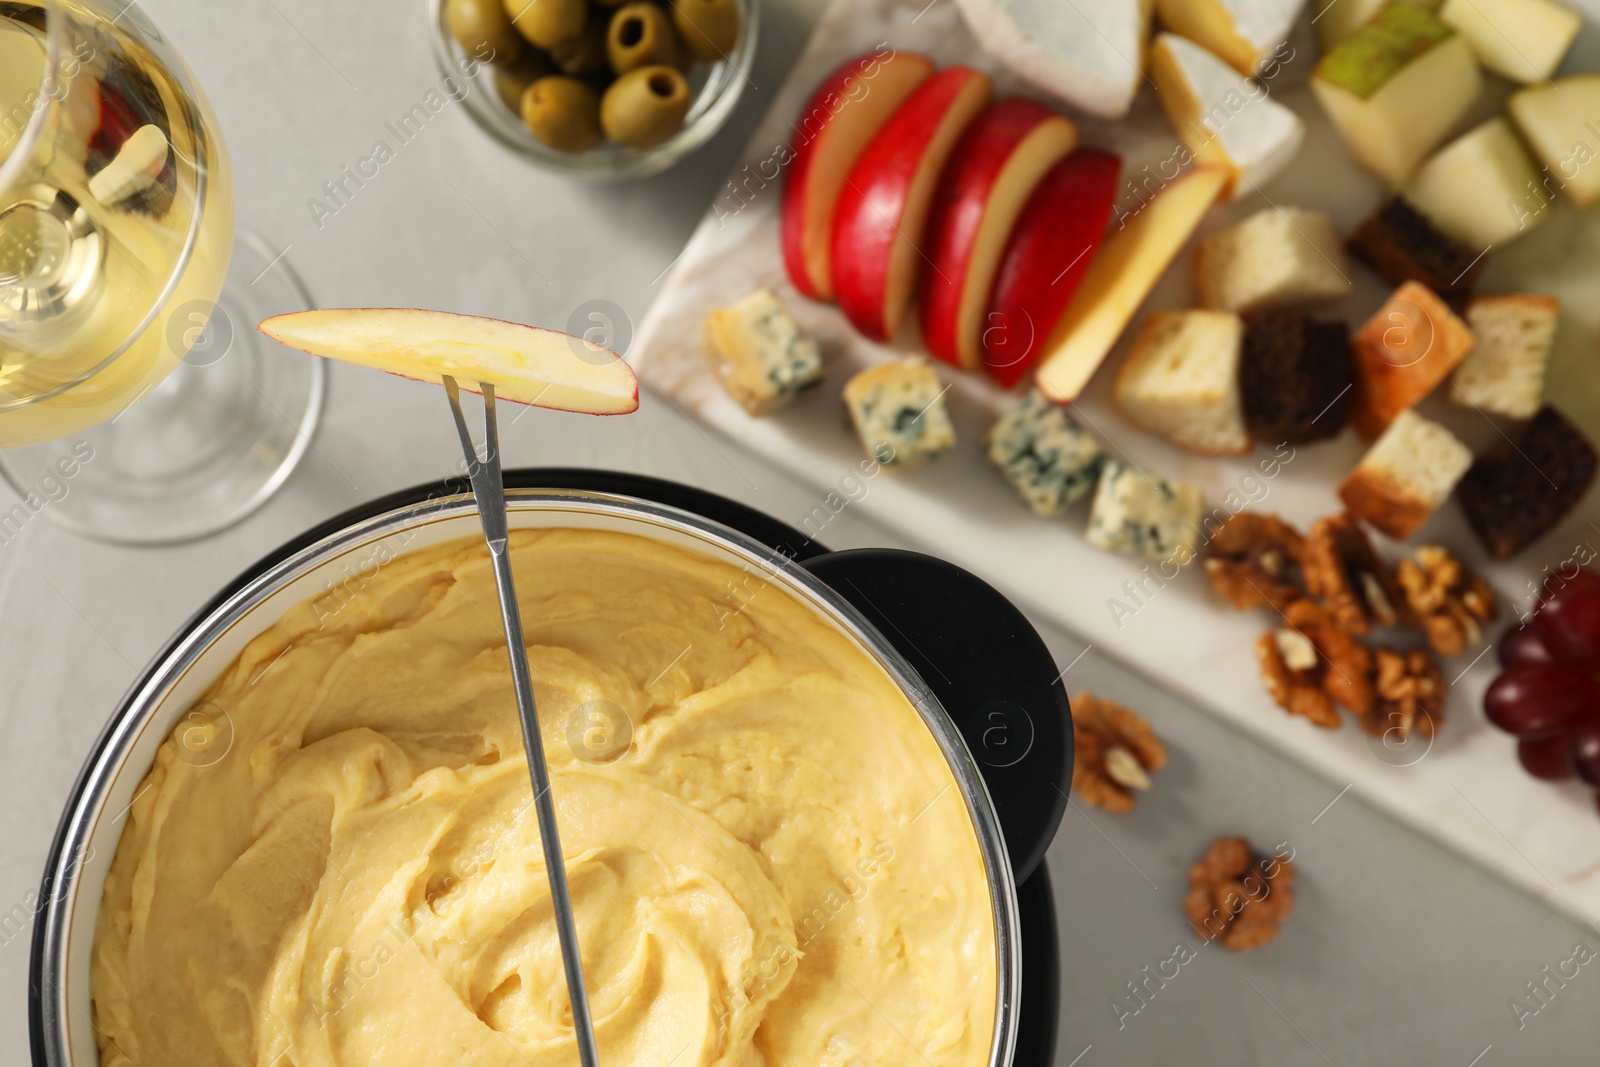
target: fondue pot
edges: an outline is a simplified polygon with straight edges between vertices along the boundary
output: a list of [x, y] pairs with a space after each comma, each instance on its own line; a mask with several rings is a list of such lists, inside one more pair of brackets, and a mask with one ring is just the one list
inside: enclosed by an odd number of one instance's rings
[[[876, 549], [831, 552], [799, 531], [735, 502], [680, 485], [648, 478], [588, 470], [540, 469], [505, 473], [511, 529], [582, 528], [632, 533], [688, 548], [739, 567], [760, 581], [780, 585], [858, 644], [900, 686], [936, 740], [962, 793], [986, 870], [996, 936], [997, 999], [990, 1067], [1046, 1067], [1054, 1057], [1059, 965], [1052, 897], [1042, 858], [1062, 818], [1070, 779], [1072, 736], [1067, 698], [1053, 658], [1022, 614], [988, 585], [957, 567], [918, 553]], [[407, 490], [356, 509], [299, 537], [250, 568], [185, 624], [142, 673], [99, 736], [71, 792], [45, 870], [32, 946], [29, 1009], [33, 1062], [40, 1067], [86, 1067], [98, 1063], [90, 997], [90, 962], [98, 905], [127, 810], [157, 751], [182, 716], [247, 643], [301, 601], [353, 580], [392, 557], [436, 542], [480, 535], [475, 502], [463, 481], [453, 480]]]

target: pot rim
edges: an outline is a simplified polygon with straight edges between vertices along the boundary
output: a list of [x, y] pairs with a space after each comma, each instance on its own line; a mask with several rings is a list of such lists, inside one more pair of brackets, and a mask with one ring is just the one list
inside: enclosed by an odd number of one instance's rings
[[[334, 519], [256, 564], [183, 625], [141, 672], [94, 743], [64, 807], [45, 870], [32, 948], [29, 1015], [34, 1061], [46, 1067], [70, 1067], [68, 1035], [72, 1014], [84, 1011], [69, 1002], [66, 984], [82, 861], [105, 813], [109, 790], [125, 769], [132, 748], [171, 692], [212, 645], [250, 617], [272, 594], [330, 562], [395, 534], [477, 514], [475, 498], [444, 481], [422, 499], [397, 505], [393, 496]], [[849, 602], [785, 553], [719, 522], [684, 509], [617, 492], [529, 487], [506, 489], [508, 511], [517, 512], [566, 512], [646, 523], [731, 554], [763, 570], [856, 641], [902, 690], [934, 737], [963, 796], [986, 871], [995, 936], [996, 1002], [989, 1061], [992, 1067], [1011, 1064], [1016, 1044], [1021, 977], [1021, 952], [1017, 889], [996, 810], [975, 760], [951, 717], [904, 657]]]

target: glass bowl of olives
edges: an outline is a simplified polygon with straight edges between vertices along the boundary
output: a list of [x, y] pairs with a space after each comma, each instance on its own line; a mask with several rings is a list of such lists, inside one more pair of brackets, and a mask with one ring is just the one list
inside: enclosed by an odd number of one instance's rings
[[429, 0], [436, 59], [451, 91], [483, 128], [503, 143], [546, 166], [578, 177], [600, 180], [648, 176], [663, 171], [708, 140], [731, 114], [748, 79], [757, 39], [757, 0]]

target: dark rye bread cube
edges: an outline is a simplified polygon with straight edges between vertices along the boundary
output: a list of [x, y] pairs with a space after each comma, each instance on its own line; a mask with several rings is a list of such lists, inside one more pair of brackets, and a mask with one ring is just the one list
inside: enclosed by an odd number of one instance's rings
[[1345, 426], [1348, 416], [1352, 378], [1348, 328], [1344, 322], [1315, 320], [1303, 310], [1269, 310], [1247, 317], [1239, 374], [1244, 416], [1251, 438], [1260, 444], [1301, 443], [1333, 437]]
[[1483, 249], [1470, 249], [1454, 243], [1401, 198], [1395, 197], [1360, 225], [1346, 242], [1352, 254], [1373, 268], [1389, 284], [1398, 286], [1407, 281], [1421, 282], [1459, 310], [1488, 261]]
[[1480, 541], [1495, 559], [1507, 560], [1559, 522], [1585, 494], [1596, 475], [1597, 451], [1584, 435], [1556, 409], [1545, 404], [1514, 440], [1504, 440], [1474, 463], [1457, 487], [1458, 499]]

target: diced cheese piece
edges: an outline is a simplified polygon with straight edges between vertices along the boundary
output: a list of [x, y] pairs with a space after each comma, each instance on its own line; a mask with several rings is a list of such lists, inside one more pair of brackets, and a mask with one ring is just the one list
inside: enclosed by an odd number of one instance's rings
[[1512, 95], [1507, 108], [1526, 140], [1548, 172], [1543, 181], [1559, 190], [1580, 208], [1600, 202], [1600, 73], [1568, 76], [1546, 84], [1522, 89]]
[[912, 357], [866, 369], [852, 378], [844, 388], [844, 399], [856, 430], [868, 454], [887, 466], [910, 466], [936, 457], [955, 445], [954, 428], [943, 399], [946, 388], [924, 358]]
[[970, 31], [987, 51], [1023, 79], [1083, 111], [1110, 119], [1125, 115], [1143, 79], [1141, 62], [1149, 27], [1150, 10], [1146, 0], [1096, 0], [1092, 3], [1064, 3], [1060, 0], [956, 0]]
[[1134, 314], [1225, 187], [1229, 173], [1221, 167], [1196, 167], [1163, 187], [1151, 200], [1121, 218], [1103, 243], [1078, 290], [1049, 339], [1035, 375], [1040, 389], [1050, 398], [1064, 403], [1076, 398], [1104, 360]]
[[[1316, 0], [1315, 6], [1316, 12], [1312, 19], [1318, 34], [1321, 49], [1326, 52], [1362, 27], [1392, 0]], [[1405, 0], [1413, 5], [1432, 10], [1437, 9], [1441, 0]]]
[[1095, 547], [1126, 554], [1176, 562], [1180, 566], [1192, 559], [1199, 539], [1203, 497], [1198, 487], [1173, 482], [1147, 471], [1108, 459], [1103, 465], [1090, 513], [1086, 540]]
[[798, 394], [822, 381], [823, 363], [816, 341], [801, 334], [795, 322], [771, 290], [763, 289], [751, 293], [737, 304], [708, 312], [706, 323], [709, 351], [716, 375], [726, 391], [752, 415], [765, 415], [791, 402]]
[[1244, 332], [1243, 320], [1232, 312], [1197, 310], [1156, 312], [1147, 318], [1120, 366], [1113, 393], [1118, 406], [1134, 423], [1187, 449], [1206, 454], [1237, 454], [1250, 451], [1251, 440], [1244, 423], [1239, 374]]
[[1474, 104], [1484, 83], [1467, 39], [1422, 10], [1405, 3], [1392, 3], [1361, 29], [1325, 55], [1314, 69], [1311, 84], [1314, 94], [1358, 164], [1396, 187], [1404, 183], [1419, 162], [1436, 148]]
[[1324, 212], [1285, 206], [1265, 208], [1227, 229], [1207, 236], [1198, 244], [1193, 263], [1193, 278], [1198, 301], [1202, 306], [1242, 313], [1337, 299], [1348, 294], [1354, 283], [1335, 220]]
[[1065, 409], [1034, 391], [996, 423], [985, 439], [986, 454], [1033, 512], [1045, 516], [1058, 515], [1094, 488], [1103, 457], [1099, 443], [1068, 416]]
[[1582, 26], [1583, 18], [1578, 12], [1551, 0], [1447, 0], [1439, 10], [1440, 19], [1461, 32], [1484, 67], [1513, 81], [1524, 84], [1547, 80], [1556, 72]]
[[1418, 169], [1401, 194], [1446, 236], [1476, 252], [1511, 241], [1552, 215], [1537, 165], [1508, 122], [1496, 116], [1446, 145]]
[[1171, 123], [1200, 162], [1228, 167], [1234, 177], [1230, 194], [1234, 197], [1260, 189], [1289, 164], [1304, 138], [1304, 124], [1292, 111], [1270, 98], [1267, 89], [1189, 40], [1168, 32], [1157, 36], [1150, 53], [1151, 74], [1158, 88], [1158, 97]]
[[1306, 0], [1157, 0], [1157, 8], [1163, 26], [1194, 41], [1219, 56], [1241, 73], [1251, 74], [1287, 37]]

